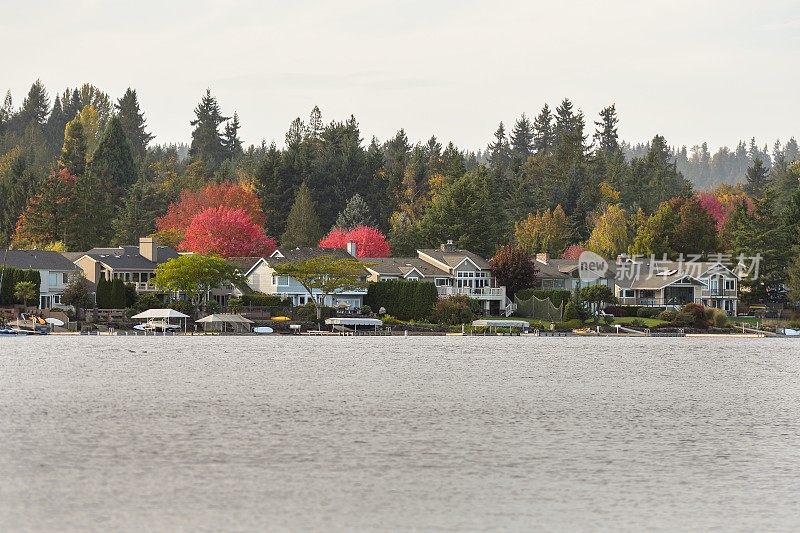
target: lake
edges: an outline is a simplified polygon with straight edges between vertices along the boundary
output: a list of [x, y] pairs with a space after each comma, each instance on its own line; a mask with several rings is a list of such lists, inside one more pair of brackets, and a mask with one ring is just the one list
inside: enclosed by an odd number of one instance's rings
[[217, 337], [52, 337], [0, 339], [0, 530], [53, 531], [230, 530], [588, 530], [797, 530], [800, 526], [800, 340], [743, 338], [607, 338], [411, 337], [407, 338]]

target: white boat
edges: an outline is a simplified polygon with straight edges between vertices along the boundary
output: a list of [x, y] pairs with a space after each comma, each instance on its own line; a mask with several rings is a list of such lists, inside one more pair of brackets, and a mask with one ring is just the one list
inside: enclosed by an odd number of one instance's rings
[[262, 327], [257, 327], [253, 328], [253, 332], [257, 334], [270, 334], [274, 332], [273, 328], [266, 326], [260, 326]]

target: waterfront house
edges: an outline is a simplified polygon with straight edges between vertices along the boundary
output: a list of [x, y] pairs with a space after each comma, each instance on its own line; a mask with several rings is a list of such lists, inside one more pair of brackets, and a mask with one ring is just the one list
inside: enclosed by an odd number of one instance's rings
[[400, 258], [365, 258], [366, 268], [369, 273], [369, 281], [376, 282], [397, 279], [430, 281], [436, 285], [439, 296], [444, 298], [455, 295], [465, 295], [480, 301], [486, 314], [498, 315], [513, 310], [512, 302], [507, 298], [505, 287], [498, 284], [488, 261], [469, 251], [459, 249], [450, 241], [435, 249], [418, 249], [416, 257]]
[[599, 284], [614, 288], [615, 268], [614, 263], [609, 263], [608, 269], [603, 276], [593, 280], [581, 279], [580, 274], [579, 261], [575, 259], [559, 259], [553, 258], [547, 253], [537, 253], [535, 257], [535, 263], [537, 270], [537, 281], [538, 287], [544, 290], [562, 290], [573, 291], [580, 288]]
[[102, 276], [107, 280], [121, 279], [126, 283], [132, 284], [138, 293], [147, 292], [157, 292], [157, 288], [152, 282], [157, 266], [169, 260], [180, 256], [176, 250], [167, 246], [160, 246], [155, 239], [147, 237], [139, 239], [139, 245], [126, 245], [108, 248], [96, 248], [80, 253], [65, 254], [83, 271], [87, 279], [93, 283], [97, 283]]
[[79, 272], [78, 268], [61, 254], [53, 251], [33, 250], [9, 250], [0, 254], [0, 260], [4, 259], [4, 267], [11, 267], [26, 270], [38, 270], [41, 280], [39, 291], [38, 309], [48, 309], [62, 305], [61, 298], [71, 276]]
[[729, 314], [735, 316], [738, 311], [739, 276], [732, 270], [720, 262], [687, 261], [683, 262], [641, 259], [633, 260], [618, 258], [616, 267], [615, 292], [620, 305], [631, 305], [665, 307], [676, 307], [689, 303], [697, 303], [705, 306], [723, 309]]
[[[235, 257], [230, 260], [236, 264], [246, 283], [252, 290], [266, 294], [276, 295], [291, 302], [293, 306], [303, 305], [314, 299], [326, 306], [335, 307], [343, 311], [359, 309], [363, 304], [363, 299], [366, 294], [366, 289], [341, 291], [323, 298], [322, 294], [315, 289], [312, 295], [292, 277], [276, 275], [273, 265], [285, 261], [300, 261], [322, 256], [332, 256], [338, 258], [354, 258], [346, 250], [330, 248], [299, 247], [292, 249], [277, 249], [268, 257]], [[365, 282], [368, 274], [365, 269], [364, 274]], [[241, 295], [237, 288], [233, 294]]]

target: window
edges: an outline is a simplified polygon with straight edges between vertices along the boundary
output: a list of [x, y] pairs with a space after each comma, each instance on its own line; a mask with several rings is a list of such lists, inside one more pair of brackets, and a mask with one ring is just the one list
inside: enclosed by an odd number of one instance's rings
[[734, 279], [725, 279], [725, 290], [736, 290], [736, 280]]
[[52, 298], [54, 305], [62, 304], [61, 303], [61, 295], [54, 295]]
[[620, 292], [620, 297], [623, 298], [631, 298], [635, 297], [635, 290], [633, 289], [621, 289]]
[[58, 285], [58, 277], [57, 273], [52, 273], [51, 271], [48, 276], [48, 283], [50, 287]]
[[62, 273], [62, 281], [64, 285], [68, 284], [68, 273]]

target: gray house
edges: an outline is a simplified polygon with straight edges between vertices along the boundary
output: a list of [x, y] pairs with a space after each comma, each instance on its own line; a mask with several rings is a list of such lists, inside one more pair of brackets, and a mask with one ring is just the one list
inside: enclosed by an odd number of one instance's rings
[[0, 260], [5, 257], [4, 266], [27, 270], [39, 270], [41, 281], [39, 292], [38, 308], [47, 309], [61, 305], [61, 298], [71, 276], [80, 271], [75, 265], [58, 252], [38, 250], [9, 250], [0, 254]]

